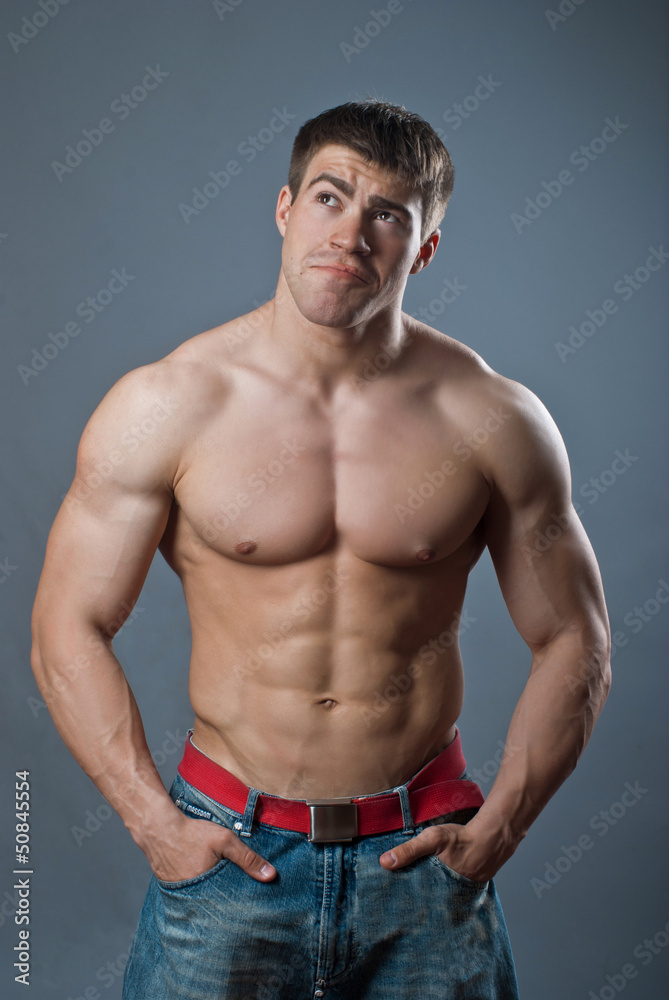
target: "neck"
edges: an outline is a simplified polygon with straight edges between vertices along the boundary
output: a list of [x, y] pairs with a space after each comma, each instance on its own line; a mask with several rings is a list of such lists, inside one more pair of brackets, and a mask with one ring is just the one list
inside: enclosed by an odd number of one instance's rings
[[367, 380], [386, 371], [408, 344], [410, 337], [398, 302], [383, 308], [372, 317], [347, 328], [322, 326], [306, 319], [299, 311], [281, 271], [274, 299], [268, 305], [268, 322], [262, 333], [270, 349], [274, 367], [278, 368], [291, 379], [317, 385], [324, 395], [328, 396], [342, 383], [357, 379]]

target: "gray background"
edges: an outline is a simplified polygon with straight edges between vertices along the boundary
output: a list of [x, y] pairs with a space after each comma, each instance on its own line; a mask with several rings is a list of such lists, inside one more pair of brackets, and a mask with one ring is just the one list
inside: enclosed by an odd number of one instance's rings
[[[3, 191], [0, 244], [3, 277], [2, 486], [6, 501], [0, 538], [3, 695], [0, 880], [0, 994], [59, 1000], [120, 998], [121, 972], [148, 880], [148, 865], [119, 820], [66, 751], [42, 703], [29, 667], [29, 620], [48, 531], [73, 475], [77, 440], [98, 400], [124, 372], [163, 356], [188, 337], [250, 309], [273, 295], [281, 250], [273, 215], [278, 189], [285, 180], [292, 140], [301, 122], [329, 106], [371, 95], [407, 105], [440, 129], [456, 166], [455, 188], [435, 263], [410, 281], [404, 307], [477, 350], [494, 369], [529, 386], [547, 405], [564, 436], [571, 458], [575, 499], [600, 562], [613, 630], [618, 634], [612, 695], [581, 763], [497, 878], [515, 952], [523, 1000], [612, 997], [623, 966], [633, 967], [623, 993], [630, 1000], [665, 998], [669, 963], [666, 875], [666, 606], [654, 597], [669, 578], [664, 512], [667, 365], [665, 271], [641, 272], [626, 301], [617, 282], [641, 267], [666, 236], [666, 15], [660, 2], [562, 2], [563, 18], [550, 23], [544, 2], [405, 0], [383, 30], [360, 35], [379, 3], [237, 0], [218, 12], [211, 2], [71, 0], [14, 51], [9, 35], [41, 9], [35, 0], [2, 5]], [[186, 693], [189, 629], [179, 581], [158, 555], [139, 600], [137, 613], [114, 644], [140, 704], [149, 742], [166, 784], [171, 782], [191, 716]], [[529, 669], [529, 652], [512, 627], [486, 554], [473, 573], [464, 608], [475, 621], [462, 637], [468, 689], [461, 727], [469, 765], [482, 770], [484, 792], [491, 787], [497, 749]], [[13, 771], [29, 768], [32, 785], [32, 993], [13, 983]], [[115, 267], [135, 277], [65, 348], [42, 350], [76, 315], [77, 304], [106, 286]], [[234, 157], [243, 170], [186, 224], [178, 208]], [[115, 129], [60, 181], [51, 165], [106, 116]], [[157, 64], [169, 75], [122, 121], [109, 107]], [[512, 219], [566, 168], [575, 179], [519, 233]], [[557, 348], [608, 298], [619, 308], [562, 361]], [[572, 152], [600, 137], [608, 117], [627, 126], [583, 171], [569, 161]], [[250, 163], [237, 146], [267, 126], [276, 108], [294, 117]], [[569, 867], [563, 852], [586, 833], [594, 845]], [[493, 79], [494, 91], [477, 106], [472, 96], [480, 76]], [[619, 806], [626, 782], [646, 789], [632, 807]], [[465, 288], [447, 306], [439, 297], [446, 280]], [[621, 475], [611, 471], [616, 451], [627, 452], [629, 465]], [[556, 860], [554, 885], [536, 888]], [[643, 951], [643, 940], [657, 935], [656, 955]], [[613, 806], [612, 825], [592, 819]], [[586, 485], [604, 473], [599, 493]]]

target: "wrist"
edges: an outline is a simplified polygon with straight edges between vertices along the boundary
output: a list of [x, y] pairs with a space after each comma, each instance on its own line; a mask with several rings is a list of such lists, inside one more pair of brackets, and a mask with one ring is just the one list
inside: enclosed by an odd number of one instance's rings
[[141, 812], [137, 811], [123, 818], [125, 825], [138, 847], [150, 858], [153, 845], [173, 839], [175, 828], [184, 816], [166, 792], [161, 795], [158, 793], [145, 803]]
[[511, 812], [496, 810], [492, 804], [489, 808], [487, 799], [477, 814], [466, 825], [468, 830], [477, 842], [498, 848], [501, 846], [509, 851], [509, 855], [514, 852], [528, 831], [523, 824], [517, 822]]

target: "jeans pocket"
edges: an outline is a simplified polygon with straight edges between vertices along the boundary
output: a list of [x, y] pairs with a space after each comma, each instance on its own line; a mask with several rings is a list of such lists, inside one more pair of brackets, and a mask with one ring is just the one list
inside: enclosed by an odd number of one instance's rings
[[452, 880], [464, 887], [479, 891], [486, 888], [489, 884], [489, 881], [479, 882], [473, 880], [467, 876], [458, 872], [450, 867], [435, 855], [430, 855], [430, 860]]
[[226, 857], [222, 857], [216, 864], [206, 871], [188, 879], [173, 881], [163, 880], [154, 875], [155, 880], [159, 887], [166, 890], [178, 890], [199, 885], [209, 879], [223, 869], [231, 861]]

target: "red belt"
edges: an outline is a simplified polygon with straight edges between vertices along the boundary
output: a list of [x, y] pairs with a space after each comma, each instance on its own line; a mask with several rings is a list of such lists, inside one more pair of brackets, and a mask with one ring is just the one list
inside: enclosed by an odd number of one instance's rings
[[[257, 821], [292, 831], [312, 834], [310, 839], [319, 841], [350, 840], [352, 836], [383, 833], [404, 827], [399, 794], [392, 792], [368, 798], [299, 800], [283, 798], [262, 792], [257, 798], [254, 816]], [[411, 812], [414, 826], [459, 809], [481, 806], [485, 800], [476, 782], [459, 779], [466, 765], [461, 746], [460, 735], [458, 731], [454, 740], [437, 756], [422, 768], [407, 784]], [[250, 788], [227, 770], [209, 758], [191, 743], [189, 731], [183, 758], [178, 767], [179, 774], [190, 784], [217, 802], [241, 814], [245, 811]], [[348, 832], [350, 836], [327, 836], [327, 829]], [[320, 828], [321, 834], [313, 837], [315, 825]]]

